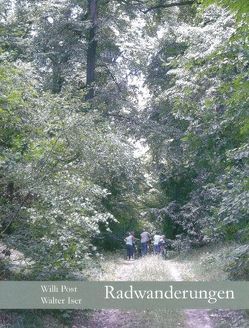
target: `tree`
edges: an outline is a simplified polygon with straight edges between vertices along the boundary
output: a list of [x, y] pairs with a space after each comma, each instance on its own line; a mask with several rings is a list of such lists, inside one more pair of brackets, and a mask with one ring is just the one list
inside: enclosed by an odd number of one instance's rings
[[88, 0], [88, 15], [90, 22], [88, 41], [87, 58], [87, 66], [86, 85], [89, 90], [87, 91], [86, 100], [91, 100], [94, 96], [94, 88], [93, 84], [95, 81], [96, 58], [97, 50], [97, 38], [96, 34], [97, 26], [97, 0]]
[[[145, 127], [145, 132], [150, 125], [150, 133], [147, 137], [152, 148], [155, 153], [153, 157], [159, 174], [161, 187], [168, 201], [161, 204], [161, 211], [171, 218], [176, 223], [181, 225], [185, 234], [189, 236], [194, 243], [224, 238], [231, 239], [243, 237], [243, 241], [247, 243], [247, 236], [248, 226], [245, 221], [246, 212], [246, 187], [241, 185], [242, 177], [248, 169], [247, 164], [246, 141], [248, 137], [247, 129], [243, 122], [247, 122], [247, 71], [246, 56], [247, 48], [245, 40], [246, 32], [243, 22], [236, 26], [234, 19], [228, 11], [211, 5], [202, 15], [196, 17], [196, 26], [185, 26], [184, 32], [180, 35], [176, 36], [176, 40], [181, 40], [182, 50], [177, 53], [177, 41], [172, 47], [176, 52], [170, 55], [168, 48], [168, 36], [165, 34], [165, 48], [160, 49], [151, 62], [151, 73], [148, 77], [148, 81], [154, 94], [149, 110], [149, 120]], [[234, 159], [233, 165], [230, 156]], [[235, 182], [235, 174], [238, 178]]]
[[[94, 89], [95, 75], [97, 55], [98, 35], [97, 37], [98, 17], [98, 7], [99, 5], [97, 0], [88, 0], [88, 17], [90, 24], [88, 33], [87, 66], [86, 86], [88, 88], [86, 96], [86, 100], [91, 100], [94, 96]], [[140, 1], [133, 1], [129, 2], [125, 1], [113, 0], [115, 1], [107, 1], [108, 8], [113, 9], [111, 10], [118, 8], [117, 5], [125, 5], [125, 11], [129, 13], [131, 11], [137, 12], [137, 11], [141, 12], [145, 14], [149, 12], [159, 10], [163, 8], [169, 8], [179, 6], [193, 5], [196, 1], [180, 1], [167, 4], [161, 2], [157, 3], [152, 3]], [[146, 7], [146, 9], [142, 8]]]

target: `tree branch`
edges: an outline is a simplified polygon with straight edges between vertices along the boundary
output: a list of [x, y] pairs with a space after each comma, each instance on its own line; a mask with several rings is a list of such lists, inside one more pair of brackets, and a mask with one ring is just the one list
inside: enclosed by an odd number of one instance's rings
[[113, 74], [109, 68], [106, 64], [99, 64], [98, 67], [104, 67], [105, 69], [111, 77], [114, 82], [115, 83], [117, 87], [119, 92], [122, 92], [121, 88], [116, 78]]
[[165, 4], [161, 4], [150, 7], [144, 10], [140, 10], [145, 14], [153, 10], [164, 8], [166, 8], [178, 6], [192, 5], [193, 4], [198, 2], [194, 0], [191, 0], [187, 1], [177, 2]]

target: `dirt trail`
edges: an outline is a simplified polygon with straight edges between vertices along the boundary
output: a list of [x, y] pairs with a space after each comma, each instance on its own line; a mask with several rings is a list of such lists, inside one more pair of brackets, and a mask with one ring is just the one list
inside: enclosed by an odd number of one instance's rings
[[[188, 328], [212, 328], [213, 326], [212, 322], [208, 314], [209, 310], [203, 309], [193, 309], [191, 310], [184, 310], [185, 316], [186, 318], [185, 323], [185, 327]], [[182, 281], [185, 279], [183, 279], [181, 271], [179, 267], [179, 263], [174, 261], [167, 261], [169, 270], [172, 277], [172, 280], [178, 281]]]
[[[126, 281], [141, 280], [166, 280], [183, 281], [186, 269], [182, 263], [171, 260], [165, 261], [160, 258], [151, 256], [139, 260], [131, 261], [119, 260], [114, 266], [110, 265], [108, 270], [98, 280]], [[148, 311], [139, 312], [135, 311], [107, 310], [101, 310], [99, 311], [95, 311], [87, 320], [81, 316], [82, 314], [78, 313], [74, 322], [73, 328], [125, 328], [148, 327], [153, 328], [153, 320], [150, 320], [149, 316], [151, 316], [152, 312], [148, 313]], [[156, 323], [156, 327], [175, 328], [179, 327], [184, 328], [213, 328], [212, 322], [208, 314], [208, 310], [191, 310], [179, 311], [179, 316], [177, 313], [174, 318], [170, 318], [172, 313], [167, 314], [162, 322]], [[177, 320], [181, 314], [183, 318], [182, 320]], [[171, 320], [169, 323], [167, 319]]]

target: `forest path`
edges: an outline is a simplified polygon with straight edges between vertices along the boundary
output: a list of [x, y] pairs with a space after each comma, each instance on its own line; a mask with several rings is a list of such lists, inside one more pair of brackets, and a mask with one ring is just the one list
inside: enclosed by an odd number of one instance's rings
[[[212, 322], [210, 318], [207, 310], [177, 310], [171, 311], [167, 310], [153, 311], [123, 311], [116, 309], [104, 310], [94, 311], [87, 319], [83, 316], [82, 312], [78, 312], [74, 321], [73, 328], [130, 328], [134, 328], [138, 327], [149, 328], [159, 327], [164, 328], [213, 328]], [[117, 261], [107, 262], [104, 272], [98, 279], [105, 281], [133, 281], [137, 280], [142, 281], [171, 281], [194, 280], [194, 276], [191, 271], [187, 263], [171, 260], [163, 260], [157, 256], [148, 256], [137, 260], [129, 261], [118, 259]]]

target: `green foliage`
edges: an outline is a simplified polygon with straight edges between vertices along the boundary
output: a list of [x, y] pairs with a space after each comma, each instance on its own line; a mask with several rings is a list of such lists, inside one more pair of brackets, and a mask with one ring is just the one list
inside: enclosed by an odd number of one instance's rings
[[[249, 129], [248, 106], [248, 5], [244, 1], [206, 0], [200, 8], [176, 9], [152, 9], [145, 15], [140, 13], [158, 4], [158, 1], [110, 1], [98, 3], [97, 58], [95, 86], [97, 95], [89, 104], [83, 101], [86, 92], [84, 83], [89, 25], [87, 14], [87, 1], [66, 1], [60, 3], [39, 1], [20, 1], [11, 6], [6, 0], [1, 5], [0, 35], [2, 42], [0, 52], [0, 206], [1, 234], [5, 244], [20, 251], [29, 263], [14, 274], [19, 279], [36, 279], [70, 277], [76, 272], [82, 276], [85, 268], [101, 257], [99, 249], [111, 250], [122, 245], [124, 234], [133, 229], [138, 236], [142, 227], [163, 230], [170, 239], [179, 233], [186, 235], [194, 246], [220, 239], [248, 243], [248, 147]], [[132, 142], [143, 137], [149, 145], [148, 154], [141, 160], [136, 158]], [[146, 91], [149, 100], [146, 109], [142, 105]], [[235, 265], [247, 260], [241, 255]], [[138, 87], [138, 83], [148, 88]]]
[[225, 269], [228, 272], [231, 279], [240, 280], [248, 280], [249, 278], [249, 249], [248, 245], [244, 245], [239, 247], [232, 251], [229, 255], [229, 259]]
[[[160, 188], [167, 196], [161, 204], [162, 210], [166, 213], [165, 224], [168, 217], [176, 224], [182, 225], [183, 231], [193, 244], [201, 244], [219, 239], [232, 240], [248, 243], [248, 191], [245, 187], [246, 176], [248, 175], [248, 78], [248, 44], [245, 24], [247, 17], [240, 14], [240, 20], [236, 23], [228, 11], [214, 6], [205, 9], [201, 8], [197, 14], [195, 25], [185, 27], [186, 31], [175, 32], [175, 47], [179, 41], [186, 46], [183, 53], [176, 53], [164, 58], [164, 66], [168, 68], [166, 72], [162, 70], [156, 71], [157, 61], [167, 54], [168, 37], [166, 33], [164, 44], [159, 47], [165, 50], [156, 56], [151, 63], [150, 71], [166, 83], [162, 83], [152, 76], [148, 76], [148, 83], [153, 85], [154, 96], [149, 113], [150, 125], [155, 126], [148, 138], [154, 153], [154, 157], [161, 183]], [[241, 6], [241, 13], [246, 11], [246, 6]], [[234, 10], [232, 3], [229, 9]]]
[[208, 6], [212, 4], [216, 4], [224, 7], [234, 12], [239, 20], [247, 18], [248, 20], [249, 6], [249, 5], [247, 1], [241, 0], [201, 0], [201, 4], [202, 3], [206, 6]]
[[[118, 132], [114, 132], [97, 111], [85, 115], [80, 109], [82, 105], [80, 97], [72, 99], [69, 93], [63, 98], [40, 92], [38, 98], [32, 87], [27, 84], [24, 78], [23, 71], [6, 67], [1, 69], [3, 82], [2, 95], [6, 102], [6, 108], [3, 112], [2, 128], [1, 189], [1, 212], [2, 234], [6, 243], [11, 247], [18, 248], [26, 257], [31, 259], [33, 270], [24, 270], [22, 274], [23, 280], [25, 275], [37, 279], [43, 278], [48, 276], [52, 279], [57, 279], [62, 276], [66, 276], [74, 270], [82, 270], [92, 258], [101, 256], [92, 241], [100, 232], [100, 224], [103, 231], [109, 229], [109, 223], [118, 221], [110, 211], [109, 200], [105, 201], [110, 194], [116, 195], [112, 202], [122, 199], [124, 194], [133, 190], [139, 179], [139, 173], [136, 167], [136, 162], [132, 157], [132, 148], [124, 142]], [[122, 215], [114, 211], [117, 217]]]

